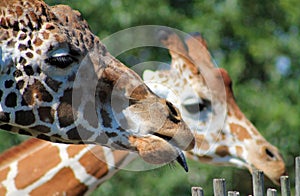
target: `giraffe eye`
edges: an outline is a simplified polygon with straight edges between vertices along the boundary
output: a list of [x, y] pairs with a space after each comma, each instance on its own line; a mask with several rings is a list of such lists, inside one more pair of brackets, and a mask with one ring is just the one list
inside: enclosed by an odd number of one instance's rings
[[203, 110], [205, 106], [200, 103], [196, 103], [198, 104], [191, 104], [182, 106], [190, 113], [193, 114], [195, 114]]
[[211, 104], [212, 103], [208, 100], [205, 99], [201, 100], [201, 102], [192, 103], [188, 104], [183, 104], [183, 106], [187, 112], [192, 113], [190, 114], [195, 114], [209, 108], [209, 107]]
[[60, 56], [53, 56], [46, 59], [45, 62], [51, 65], [55, 66], [59, 68], [63, 68], [62, 69], [67, 67], [72, 64], [72, 63], [76, 61], [77, 60], [73, 57], [69, 55], [64, 55]]

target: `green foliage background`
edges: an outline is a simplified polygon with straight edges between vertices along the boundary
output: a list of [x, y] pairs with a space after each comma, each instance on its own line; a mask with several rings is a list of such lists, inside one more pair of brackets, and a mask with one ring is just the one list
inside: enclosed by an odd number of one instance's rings
[[[300, 73], [300, 38], [299, 34], [300, 26], [300, 1], [294, 0], [262, 1], [213, 0], [207, 1], [186, 0], [134, 1], [116, 0], [112, 1], [106, 0], [66, 0], [62, 1], [54, 0], [46, 0], [48, 4], [67, 4], [81, 12], [90, 25], [93, 31], [102, 38], [123, 29], [139, 25], [164, 25], [188, 32], [200, 31], [206, 39], [211, 52], [218, 65], [227, 69], [233, 79], [235, 95], [238, 103], [244, 113], [256, 126], [266, 139], [280, 149], [286, 161], [291, 179], [291, 184], [294, 185], [294, 157], [299, 156], [300, 142], [300, 110], [299, 97], [300, 87], [299, 83]], [[234, 168], [210, 166], [200, 163], [189, 161], [190, 171], [187, 175], [180, 167], [172, 168], [166, 167], [144, 172], [133, 172], [121, 171], [110, 180], [102, 185], [93, 195], [190, 195], [190, 187], [198, 185], [204, 187], [205, 195], [212, 195], [212, 179], [217, 177], [226, 178], [228, 190], [238, 190], [244, 195], [251, 193], [251, 178], [248, 171]], [[0, 151], [19, 142], [24, 138], [1, 132], [0, 141]], [[139, 61], [139, 52], [134, 51], [130, 54], [121, 56], [121, 60], [130, 65], [135, 62]], [[149, 60], [156, 60], [163, 57], [149, 55]], [[267, 185], [274, 187], [270, 182], [266, 181]]]

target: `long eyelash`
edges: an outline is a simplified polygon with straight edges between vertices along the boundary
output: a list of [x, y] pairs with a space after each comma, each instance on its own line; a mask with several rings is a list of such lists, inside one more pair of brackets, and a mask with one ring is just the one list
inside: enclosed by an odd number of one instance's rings
[[65, 56], [51, 57], [46, 59], [45, 62], [49, 64], [53, 65], [60, 68], [65, 68], [67, 67], [75, 61], [75, 59], [71, 56], [67, 55]]

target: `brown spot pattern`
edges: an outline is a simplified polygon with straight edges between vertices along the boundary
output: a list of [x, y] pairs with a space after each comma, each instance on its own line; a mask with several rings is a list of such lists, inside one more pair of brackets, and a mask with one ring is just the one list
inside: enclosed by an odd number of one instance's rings
[[74, 123], [75, 119], [75, 115], [73, 115], [73, 110], [71, 105], [67, 103], [64, 102], [60, 104], [57, 109], [58, 118], [60, 127], [66, 127]]
[[199, 134], [195, 134], [195, 138], [197, 147], [200, 149], [204, 150], [208, 150], [210, 147], [209, 143], [205, 138], [204, 136]]
[[43, 32], [42, 33], [43, 39], [47, 40], [49, 37], [49, 33], [45, 31]]
[[23, 12], [22, 8], [19, 6], [17, 6], [16, 9], [16, 13], [18, 17], [22, 16]]
[[27, 49], [27, 46], [23, 44], [19, 44], [18, 49], [18, 50], [23, 51]]
[[[88, 188], [77, 179], [76, 178], [71, 168], [67, 167], [64, 167], [50, 180], [45, 183], [37, 188], [30, 192], [29, 195], [35, 196], [44, 195], [47, 193], [47, 195], [83, 195], [83, 193], [85, 193]], [[67, 181], [61, 182], [61, 179], [68, 179]]]
[[236, 152], [239, 157], [242, 157], [243, 151], [242, 147], [240, 146], [236, 146]]
[[54, 28], [56, 27], [51, 24], [46, 24], [46, 27], [44, 27], [48, 30], [51, 30], [56, 29]]
[[65, 102], [71, 105], [72, 105], [72, 89], [66, 89], [64, 92], [63, 96], [60, 98], [60, 102]]
[[54, 109], [53, 111], [51, 107], [39, 107], [38, 110], [38, 115], [41, 121], [46, 122], [53, 123], [54, 121]]
[[251, 136], [245, 128], [237, 124], [233, 123], [231, 123], [230, 126], [231, 132], [236, 135], [239, 141], [244, 141], [246, 139], [251, 139]]
[[54, 91], [57, 92], [59, 88], [62, 83], [55, 80], [49, 77], [48, 76], [45, 80], [45, 82], [48, 86], [49, 87]]
[[5, 99], [5, 105], [8, 107], [15, 107], [17, 104], [17, 95], [13, 92], [9, 94], [8, 94], [6, 98]]
[[[10, 168], [6, 168], [3, 170], [1, 170], [0, 175], [0, 182], [2, 182], [7, 178], [8, 173], [10, 170]], [[3, 187], [2, 183], [0, 183], [0, 195], [5, 195], [7, 191], [5, 187]]]
[[74, 155], [76, 155], [82, 150], [87, 147], [85, 146], [87, 145], [70, 145], [67, 147], [67, 151], [69, 158], [72, 158], [76, 156]]
[[28, 58], [33, 58], [33, 54], [31, 52], [27, 52], [26, 55]]
[[35, 117], [32, 111], [27, 111], [19, 110], [21, 111], [16, 111], [15, 116], [15, 122], [20, 125], [24, 125], [24, 126], [33, 124], [35, 121]]
[[27, 34], [23, 33], [21, 35], [20, 33], [19, 40], [25, 40], [27, 36]]
[[7, 191], [7, 189], [0, 184], [0, 195], [6, 195]]
[[[59, 156], [59, 150], [55, 147], [48, 144], [48, 146], [43, 148], [42, 149], [37, 151], [33, 154], [30, 154], [23, 159], [18, 163], [18, 170], [19, 172], [15, 179], [16, 188], [21, 189], [35, 182], [36, 181], [52, 168], [56, 166], [61, 160]], [[50, 157], [52, 158], [47, 160], [47, 164], [45, 164], [45, 158], [48, 158], [46, 157]]]
[[21, 80], [17, 82], [16, 87], [18, 90], [19, 90], [23, 88], [25, 83], [23, 82], [25, 81]]
[[216, 150], [216, 154], [220, 156], [220, 157], [224, 157], [228, 155], [229, 155], [229, 150], [227, 146], [218, 146]]
[[105, 159], [104, 153], [102, 148], [98, 146], [96, 146], [85, 154], [79, 161], [81, 165], [85, 168], [86, 172], [95, 177], [99, 179], [104, 176], [108, 173], [108, 169]]
[[34, 43], [34, 45], [38, 47], [39, 46], [41, 46], [43, 42], [40, 38], [36, 38], [33, 43]]
[[33, 105], [34, 101], [34, 99], [38, 99], [39, 101], [46, 102], [51, 102], [53, 99], [52, 95], [48, 92], [41, 82], [35, 79], [33, 84], [27, 87], [23, 94], [24, 101], [29, 105]]

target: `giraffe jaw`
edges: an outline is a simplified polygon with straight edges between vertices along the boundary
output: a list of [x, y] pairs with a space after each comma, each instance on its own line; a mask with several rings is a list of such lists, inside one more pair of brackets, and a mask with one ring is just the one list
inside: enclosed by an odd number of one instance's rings
[[187, 165], [185, 156], [181, 149], [180, 149], [164, 139], [154, 135], [149, 135], [146, 137], [137, 137], [131, 136], [130, 135], [129, 140], [132, 146], [135, 146], [138, 152], [138, 153], [143, 160], [151, 164], [167, 164], [172, 162], [175, 160], [183, 167], [186, 172], [188, 171], [188, 167]]

